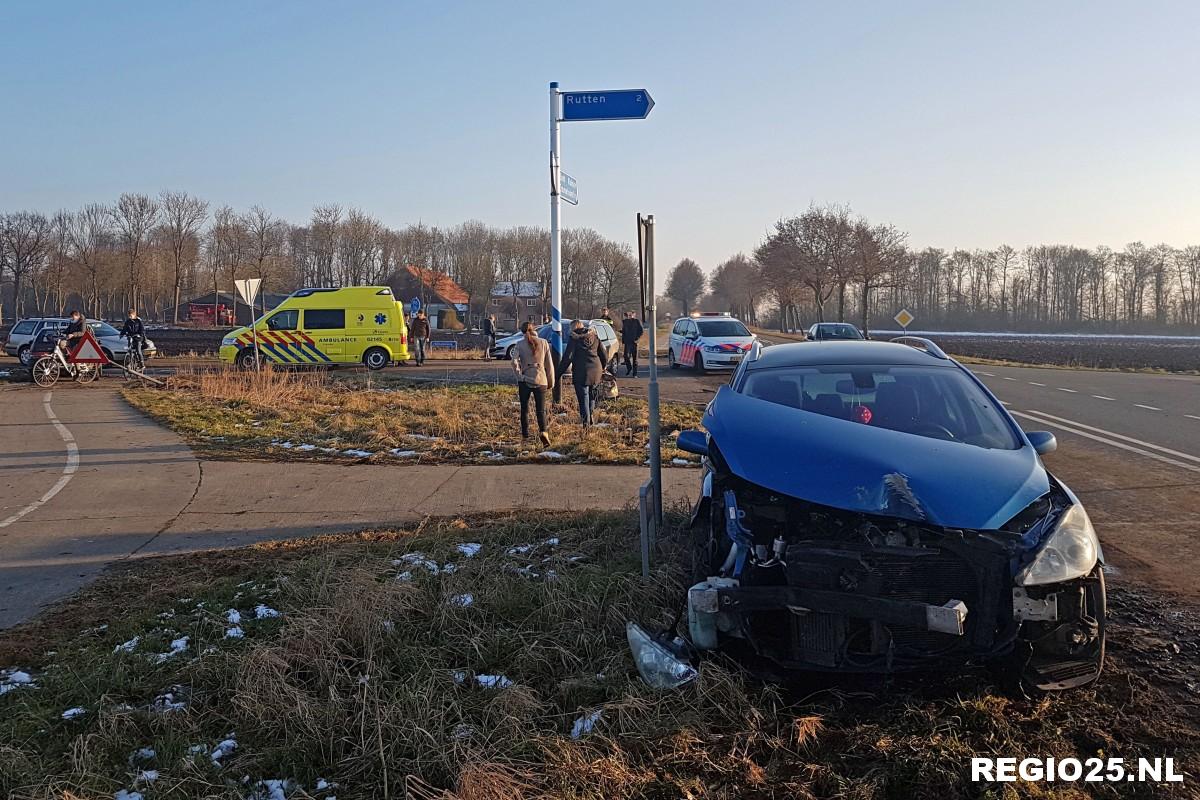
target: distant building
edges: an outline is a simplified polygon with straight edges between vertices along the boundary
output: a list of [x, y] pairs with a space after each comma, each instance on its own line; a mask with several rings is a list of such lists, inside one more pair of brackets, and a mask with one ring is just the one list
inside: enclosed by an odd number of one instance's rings
[[521, 323], [531, 318], [537, 325], [541, 323], [546, 310], [542, 284], [538, 282], [521, 281], [517, 282], [506, 281], [497, 283], [493, 288], [489, 298], [487, 313], [494, 314], [499, 328], [513, 330], [517, 329]]
[[468, 313], [469, 297], [465, 290], [446, 274], [427, 268], [408, 265], [400, 271], [392, 275], [389, 284], [398, 301], [403, 303], [407, 311], [413, 298], [418, 298], [429, 319], [432, 329], [460, 330], [464, 327]]
[[[264, 309], [270, 311], [280, 304], [289, 295], [267, 292], [261, 293], [256, 299], [254, 309], [250, 308], [240, 296], [223, 292], [198, 296], [183, 302], [178, 306], [179, 323], [201, 327], [223, 327], [246, 326], [261, 315]], [[163, 321], [169, 323], [175, 320], [175, 307], [169, 306], [161, 310]]]

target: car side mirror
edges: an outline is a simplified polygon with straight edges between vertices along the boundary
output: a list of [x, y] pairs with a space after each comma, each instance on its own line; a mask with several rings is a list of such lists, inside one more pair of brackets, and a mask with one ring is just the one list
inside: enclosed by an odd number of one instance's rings
[[684, 430], [680, 432], [676, 442], [677, 447], [683, 451], [703, 456], [708, 454], [708, 435], [702, 431], [691, 429], [693, 430]]
[[1044, 455], [1055, 452], [1057, 448], [1057, 440], [1053, 433], [1046, 431], [1034, 431], [1026, 433], [1027, 438], [1036, 451], [1040, 455]]

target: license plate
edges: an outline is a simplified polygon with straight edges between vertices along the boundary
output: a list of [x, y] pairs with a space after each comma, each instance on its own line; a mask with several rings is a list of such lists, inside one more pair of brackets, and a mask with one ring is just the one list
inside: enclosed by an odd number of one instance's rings
[[743, 355], [735, 355], [730, 357], [729, 362], [732, 363], [739, 363], [743, 359]]

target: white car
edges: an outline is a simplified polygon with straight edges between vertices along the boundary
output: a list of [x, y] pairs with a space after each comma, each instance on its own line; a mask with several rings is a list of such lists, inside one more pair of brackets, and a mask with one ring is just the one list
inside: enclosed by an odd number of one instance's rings
[[735, 369], [750, 350], [757, 337], [740, 321], [726, 314], [703, 314], [697, 317], [683, 317], [677, 320], [670, 334], [668, 345], [668, 364], [671, 369], [687, 366], [701, 372], [710, 369]]
[[[585, 320], [585, 324], [596, 332], [606, 356], [610, 360], [616, 359], [620, 343], [614, 328], [602, 319]], [[495, 345], [490, 352], [491, 358], [512, 360], [515, 347], [524, 335], [519, 332], [498, 339]], [[546, 340], [550, 340], [551, 330], [551, 324], [544, 324], [539, 327], [538, 332], [539, 337]], [[561, 323], [564, 343], [569, 335], [572, 320], [564, 319]]]

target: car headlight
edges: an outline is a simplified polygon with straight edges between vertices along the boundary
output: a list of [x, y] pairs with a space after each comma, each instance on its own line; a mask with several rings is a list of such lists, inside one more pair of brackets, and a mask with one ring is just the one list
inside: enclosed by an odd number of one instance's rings
[[661, 689], [671, 689], [676, 688], [696, 678], [698, 674], [696, 669], [670, 650], [667, 646], [651, 637], [642, 627], [632, 622], [627, 622], [627, 639], [639, 674], [650, 687]]
[[1094, 529], [1084, 508], [1078, 503], [1068, 508], [1031, 562], [1016, 575], [1016, 584], [1025, 586], [1062, 582], [1087, 575], [1098, 561], [1099, 545]]
[[717, 345], [706, 345], [702, 348], [706, 352], [712, 352], [710, 353], [720, 352], [721, 348]]
[[236, 344], [236, 337], [228, 336], [230, 337], [224, 337], [221, 342], [222, 347], [228, 346], [232, 346]]

